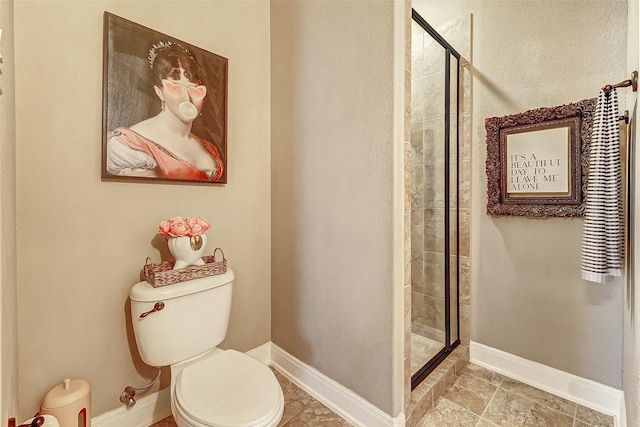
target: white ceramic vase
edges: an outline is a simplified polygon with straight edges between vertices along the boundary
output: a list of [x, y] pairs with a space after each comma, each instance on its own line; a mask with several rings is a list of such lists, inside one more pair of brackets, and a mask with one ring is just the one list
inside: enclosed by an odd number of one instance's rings
[[181, 269], [190, 266], [201, 266], [205, 264], [202, 259], [202, 255], [207, 243], [207, 237], [205, 233], [199, 236], [190, 237], [186, 236], [176, 237], [170, 237], [168, 240], [168, 245], [169, 249], [176, 261], [173, 270]]

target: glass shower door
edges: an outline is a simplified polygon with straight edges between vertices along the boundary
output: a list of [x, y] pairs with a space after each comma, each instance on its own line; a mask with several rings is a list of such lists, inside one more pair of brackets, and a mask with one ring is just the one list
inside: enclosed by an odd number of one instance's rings
[[411, 138], [412, 152], [410, 160], [412, 197], [411, 202], [412, 230], [411, 248], [412, 258], [412, 297], [411, 354], [412, 386], [417, 385], [459, 343], [458, 318], [458, 120], [459, 54], [414, 11], [412, 25], [411, 114]]

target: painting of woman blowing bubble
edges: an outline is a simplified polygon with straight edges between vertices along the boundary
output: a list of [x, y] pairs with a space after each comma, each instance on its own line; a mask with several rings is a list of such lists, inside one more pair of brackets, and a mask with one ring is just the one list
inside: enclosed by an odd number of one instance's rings
[[210, 183], [226, 183], [226, 116], [227, 94], [227, 59], [173, 38], [105, 12], [104, 95], [103, 125], [104, 129], [102, 178], [148, 179]]

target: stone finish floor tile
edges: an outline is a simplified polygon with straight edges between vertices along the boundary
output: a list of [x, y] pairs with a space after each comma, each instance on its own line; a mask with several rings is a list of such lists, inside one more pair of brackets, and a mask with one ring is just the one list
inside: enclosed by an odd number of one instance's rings
[[432, 358], [439, 351], [443, 348], [443, 344], [415, 333], [411, 333], [411, 364], [410, 368], [412, 373], [416, 372]]
[[547, 392], [520, 382], [509, 378], [505, 378], [500, 386], [507, 391], [520, 395], [548, 407], [564, 413], [572, 417], [575, 415], [577, 404]]
[[582, 421], [586, 424], [590, 426], [601, 427], [614, 427], [614, 421], [613, 417], [596, 411], [592, 409], [585, 407], [581, 405], [577, 405], [576, 419]]
[[153, 424], [151, 427], [177, 427], [177, 425], [172, 416], [169, 416]]
[[284, 413], [279, 425], [283, 425], [304, 411], [309, 406], [313, 403], [313, 398], [282, 375], [280, 373], [277, 377], [283, 390], [285, 401]]
[[483, 413], [489, 402], [493, 396], [497, 388], [496, 386], [492, 384], [465, 373], [462, 373], [451, 387], [444, 393], [444, 397], [454, 403], [479, 416]]
[[296, 417], [292, 419], [284, 424], [279, 424], [279, 426], [286, 427], [309, 427], [305, 422], [300, 419]]
[[463, 373], [466, 373], [475, 377], [486, 381], [494, 385], [499, 386], [501, 383], [504, 377], [496, 373], [485, 368], [479, 366], [473, 363], [468, 363], [462, 370]]
[[490, 403], [483, 417], [497, 425], [504, 427], [515, 427], [519, 426], [528, 427], [535, 427], [539, 426], [550, 427], [573, 427], [573, 418], [565, 414], [546, 407], [539, 403], [516, 394], [499, 389]]
[[460, 406], [444, 398], [440, 398], [434, 408], [427, 413], [418, 423], [416, 427], [473, 427], [477, 424], [479, 417]]
[[[434, 407], [417, 423], [418, 427], [453, 425], [463, 427], [469, 426], [480, 427], [614, 427], [614, 421], [612, 417], [525, 384], [476, 365], [470, 363], [462, 369], [459, 378], [436, 403]], [[472, 414], [479, 420], [474, 424], [467, 424]], [[450, 418], [457, 416], [459, 421], [451, 423]], [[460, 412], [468, 417], [465, 422]], [[456, 414], [447, 417], [449, 413]]]
[[484, 418], [481, 418], [476, 426], [477, 427], [501, 427], [489, 421]]
[[314, 399], [314, 401], [300, 414], [296, 417], [311, 427], [320, 426], [331, 426], [340, 427], [344, 426], [346, 427], [351, 425], [320, 402]]

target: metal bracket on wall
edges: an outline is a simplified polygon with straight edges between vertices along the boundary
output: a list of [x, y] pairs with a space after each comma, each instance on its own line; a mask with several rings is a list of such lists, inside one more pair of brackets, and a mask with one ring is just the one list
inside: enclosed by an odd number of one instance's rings
[[619, 122], [620, 121], [624, 120], [625, 124], [629, 124], [630, 117], [629, 116], [629, 111], [627, 110], [625, 110], [624, 115], [618, 117]]
[[638, 71], [633, 71], [631, 75], [631, 79], [628, 79], [616, 84], [612, 85], [610, 84], [603, 87], [602, 89], [607, 92], [615, 88], [632, 87], [633, 92], [638, 92]]

